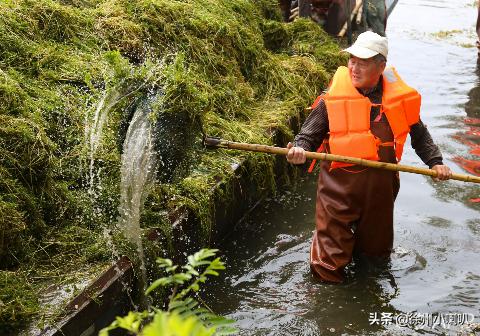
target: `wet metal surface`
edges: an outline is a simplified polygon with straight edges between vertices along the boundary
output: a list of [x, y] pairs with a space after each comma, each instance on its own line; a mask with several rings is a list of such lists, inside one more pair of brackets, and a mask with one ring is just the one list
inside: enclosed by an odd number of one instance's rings
[[64, 309], [65, 316], [59, 321], [36, 335], [49, 336], [76, 335], [85, 336], [96, 335], [102, 328], [106, 326], [117, 316], [122, 316], [133, 308], [131, 288], [134, 288], [134, 279], [133, 266], [130, 260], [126, 257], [121, 257], [117, 262], [110, 267], [91, 284], [71, 301]]
[[[453, 335], [470, 329], [466, 322], [480, 322], [480, 186], [461, 182], [436, 183], [424, 176], [402, 173], [400, 193], [396, 203], [394, 253], [388, 266], [363, 261], [349, 267], [347, 281], [341, 285], [321, 284], [310, 276], [308, 261], [309, 248], [314, 221], [315, 176], [299, 184], [296, 191], [285, 193], [259, 207], [230, 237], [222, 248], [228, 266], [226, 275], [218, 280], [213, 291], [206, 294], [210, 305], [216, 312], [236, 319], [243, 335]], [[443, 153], [446, 163], [457, 173], [479, 173], [480, 117], [480, 67], [477, 63], [474, 26], [477, 12], [473, 0], [403, 0], [398, 3], [387, 24], [390, 49], [389, 64], [394, 65], [406, 82], [419, 90], [423, 97], [422, 117]], [[408, 145], [401, 163], [419, 166], [423, 165], [412, 149]]]

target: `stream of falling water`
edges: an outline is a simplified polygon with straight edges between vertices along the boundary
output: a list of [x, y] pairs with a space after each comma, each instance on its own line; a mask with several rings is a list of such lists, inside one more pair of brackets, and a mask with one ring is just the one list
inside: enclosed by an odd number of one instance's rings
[[109, 111], [112, 109], [119, 100], [120, 94], [117, 90], [114, 89], [104, 92], [96, 107], [90, 122], [88, 122], [90, 118], [89, 113], [86, 114], [85, 131], [85, 137], [89, 152], [89, 156], [90, 162], [89, 161], [88, 189], [90, 194], [94, 194], [95, 182], [95, 178], [97, 174], [95, 174], [95, 155], [101, 144], [103, 129], [108, 116]]
[[121, 161], [121, 174], [119, 216], [118, 223], [126, 238], [136, 246], [140, 263], [141, 275], [141, 286], [145, 286], [146, 282], [146, 274], [140, 224], [140, 216], [145, 198], [154, 179], [154, 174], [157, 163], [157, 158], [154, 151], [154, 140], [152, 123], [149, 118], [151, 112], [150, 103], [157, 99], [160, 95], [153, 95], [140, 103], [137, 108], [133, 116], [126, 134]]

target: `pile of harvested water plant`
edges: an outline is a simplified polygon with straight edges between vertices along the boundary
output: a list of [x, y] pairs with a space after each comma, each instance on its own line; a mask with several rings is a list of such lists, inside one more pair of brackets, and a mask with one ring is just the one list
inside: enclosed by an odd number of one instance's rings
[[260, 154], [204, 150], [200, 143], [202, 132], [232, 140], [272, 144], [271, 132], [274, 128], [290, 138], [289, 118], [300, 113], [324, 87], [336, 67], [346, 60], [338, 54], [338, 46], [313, 22], [300, 20], [287, 24], [281, 22], [276, 0], [11, 0], [0, 2], [0, 215], [0, 334], [15, 333], [32, 325], [40, 329], [59, 314], [59, 308], [123, 251], [110, 242], [117, 231], [122, 146], [133, 111], [145, 101], [152, 101], [149, 116], [155, 125], [155, 148], [159, 156], [155, 181], [148, 191], [140, 222], [143, 228], [160, 227], [165, 237], [163, 249], [166, 255], [175, 255], [170, 239], [171, 227], [165, 213], [182, 205], [196, 215], [201, 245], [208, 245], [214, 216], [211, 192], [213, 186], [232, 177], [232, 162], [246, 162], [258, 187], [274, 190], [271, 158]]

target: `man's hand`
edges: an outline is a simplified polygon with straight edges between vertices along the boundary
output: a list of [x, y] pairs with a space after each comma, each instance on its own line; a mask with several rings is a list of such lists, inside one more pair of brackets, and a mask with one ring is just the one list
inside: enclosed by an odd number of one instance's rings
[[432, 177], [435, 181], [446, 180], [450, 179], [452, 175], [452, 172], [448, 166], [444, 165], [436, 165], [431, 168], [438, 173], [436, 177]]
[[286, 156], [288, 162], [292, 163], [293, 164], [301, 164], [305, 163], [306, 159], [305, 151], [304, 149], [300, 147], [295, 147], [290, 141], [287, 145], [287, 149], [289, 149], [289, 150]]

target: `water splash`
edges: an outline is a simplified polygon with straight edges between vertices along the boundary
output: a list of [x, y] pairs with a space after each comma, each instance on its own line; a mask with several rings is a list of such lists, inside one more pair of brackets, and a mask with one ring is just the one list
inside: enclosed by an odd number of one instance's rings
[[140, 267], [142, 274], [141, 285], [145, 287], [146, 279], [146, 274], [140, 224], [140, 217], [145, 199], [148, 194], [149, 188], [152, 185], [157, 164], [157, 156], [154, 151], [154, 139], [152, 123], [149, 117], [152, 111], [151, 104], [161, 97], [159, 94], [151, 96], [139, 103], [136, 109], [127, 131], [123, 147], [123, 151], [121, 161], [121, 174], [119, 216], [118, 224], [125, 237], [137, 247], [138, 256], [140, 260]]

